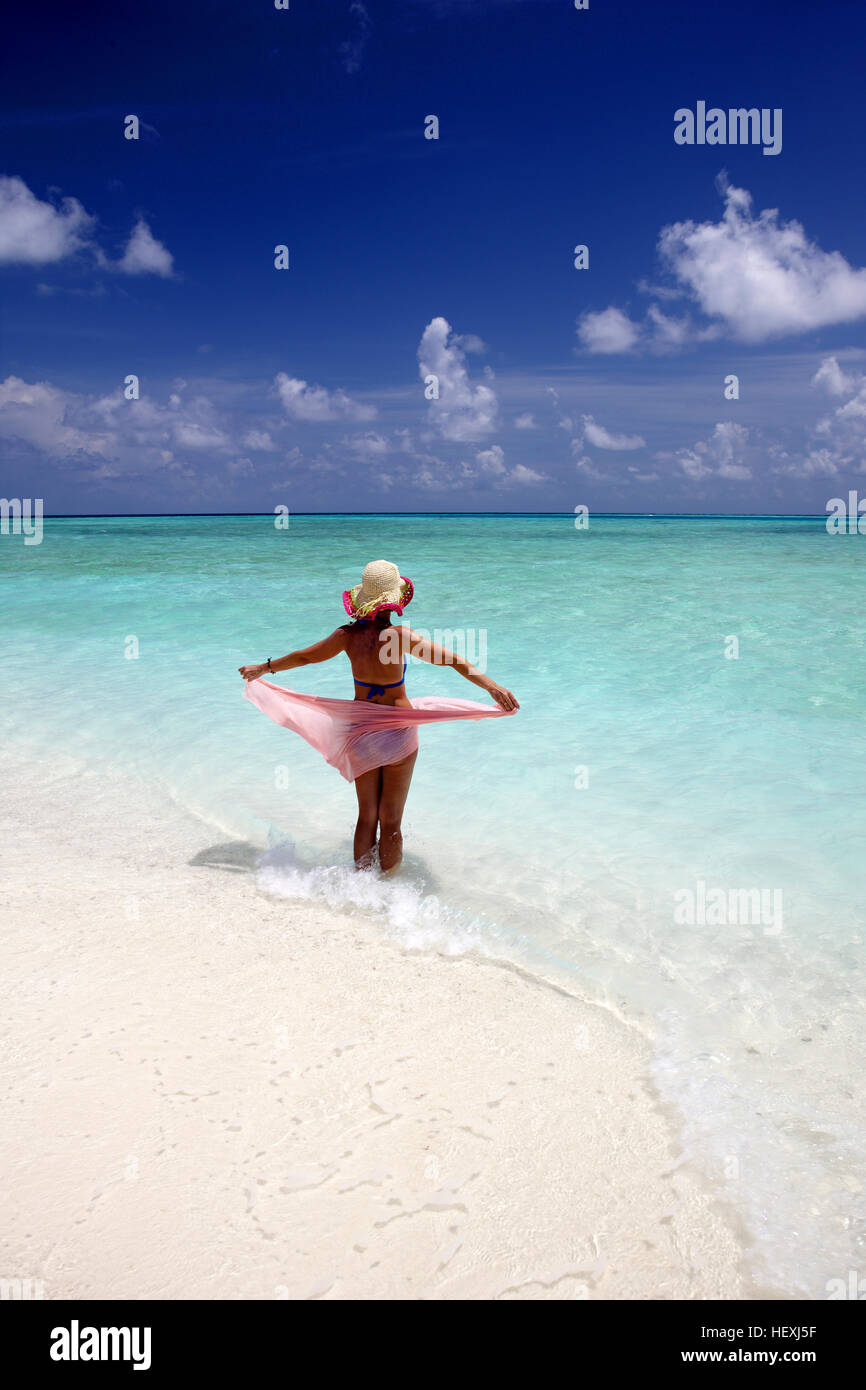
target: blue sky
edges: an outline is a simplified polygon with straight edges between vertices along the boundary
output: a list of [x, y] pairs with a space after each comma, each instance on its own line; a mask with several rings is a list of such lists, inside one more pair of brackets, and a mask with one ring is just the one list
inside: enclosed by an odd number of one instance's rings
[[[13, 7], [0, 120], [0, 293], [3, 303], [0, 414], [3, 495], [44, 498], [45, 513], [305, 510], [566, 511], [823, 511], [827, 499], [866, 484], [866, 247], [862, 104], [866, 19], [859, 3], [734, 3], [721, 7], [594, 0], [581, 12], [571, 0], [297, 0], [286, 11], [260, 0], [181, 5]], [[676, 144], [674, 112], [714, 107], [782, 110], [782, 150], [773, 156], [759, 144]], [[124, 117], [140, 118], [140, 139], [124, 139]], [[290, 269], [274, 269], [276, 245], [289, 246]], [[589, 269], [574, 269], [574, 246], [589, 247]], [[140, 399], [124, 400], [124, 379], [138, 376]], [[439, 140], [424, 139], [426, 116], [439, 117]], [[740, 399], [725, 399], [725, 377], [737, 375]], [[424, 398], [429, 375], [438, 378], [438, 400]]]

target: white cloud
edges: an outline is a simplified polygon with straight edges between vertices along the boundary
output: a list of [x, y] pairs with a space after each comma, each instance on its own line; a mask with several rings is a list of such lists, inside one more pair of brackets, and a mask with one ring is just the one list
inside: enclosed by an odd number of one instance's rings
[[151, 273], [168, 278], [173, 275], [173, 257], [166, 247], [154, 237], [147, 223], [141, 218], [133, 230], [122, 257], [118, 262], [110, 262], [100, 258], [104, 267], [132, 275]]
[[654, 304], [649, 307], [646, 317], [648, 326], [645, 336], [645, 342], [652, 352], [661, 353], [678, 350], [689, 342], [702, 342], [718, 338], [722, 332], [721, 325], [715, 324], [699, 327], [690, 316], [675, 318], [665, 314]]
[[349, 13], [356, 22], [356, 31], [354, 36], [340, 45], [340, 52], [344, 69], [350, 75], [359, 71], [362, 65], [372, 25], [368, 11], [361, 0], [353, 0], [349, 7]]
[[592, 353], [609, 354], [627, 352], [637, 344], [640, 334], [640, 326], [634, 323], [618, 308], [612, 306], [601, 312], [586, 312], [578, 321], [578, 335], [584, 347]]
[[385, 437], [369, 430], [365, 435], [344, 438], [343, 442], [346, 447], [356, 458], [372, 462], [385, 456], [391, 451], [391, 446]]
[[454, 335], [448, 321], [438, 316], [425, 329], [418, 348], [419, 370], [422, 382], [432, 375], [438, 379], [439, 398], [429, 403], [429, 421], [443, 438], [463, 442], [481, 439], [493, 429], [499, 403], [491, 387], [482, 384], [472, 386], [465, 364], [465, 341]]
[[752, 477], [751, 469], [740, 461], [744, 449], [748, 441], [749, 433], [748, 428], [732, 422], [717, 423], [709, 440], [696, 442], [693, 446], [679, 449], [672, 454], [661, 452], [656, 456], [660, 459], [673, 459], [687, 476], [693, 480], [698, 481], [712, 475], [731, 480], [743, 481]]
[[487, 350], [485, 342], [477, 335], [471, 334], [454, 334], [452, 340], [455, 343], [466, 353], [477, 355], [484, 354]]
[[353, 400], [341, 390], [330, 392], [324, 388], [308, 386], [306, 381], [290, 377], [281, 371], [275, 378], [276, 387], [286, 413], [292, 418], [309, 422], [334, 420], [341, 417], [364, 421], [373, 419], [377, 413], [374, 407], [361, 404]]
[[824, 358], [812, 381], [812, 385], [820, 388], [842, 402], [829, 414], [820, 417], [815, 425], [804, 457], [782, 462], [775, 471], [802, 476], [818, 474], [833, 476], [845, 473], [866, 473], [866, 374], [846, 374], [834, 356]]
[[82, 452], [103, 455], [109, 451], [113, 440], [109, 431], [84, 431], [71, 422], [80, 399], [46, 382], [29, 383], [18, 377], [10, 376], [0, 384], [0, 436], [29, 444], [39, 452], [64, 459]]
[[274, 451], [276, 447], [269, 432], [265, 430], [251, 429], [243, 436], [242, 442], [246, 448], [256, 451]]
[[[639, 435], [612, 434], [604, 427], [596, 422], [591, 415], [583, 415], [584, 436], [587, 443], [598, 448], [617, 451], [631, 451], [645, 447], [646, 441]], [[574, 443], [579, 446], [579, 440]]]
[[455, 465], [429, 455], [424, 458], [422, 467], [409, 481], [429, 491], [475, 491], [491, 486], [496, 489], [530, 485], [550, 481], [546, 475], [522, 464], [510, 468], [506, 465], [504, 452], [501, 446], [495, 444], [477, 452], [473, 463], [462, 460]]
[[506, 473], [504, 461], [504, 450], [498, 445], [493, 445], [489, 449], [479, 452], [476, 456], [476, 461], [484, 472], [500, 476]]
[[677, 317], [664, 313], [657, 303], [651, 304], [642, 323], [633, 321], [615, 306], [582, 315], [577, 333], [583, 346], [592, 353], [623, 353], [639, 348], [655, 352], [676, 351], [687, 344], [728, 336], [751, 344], [866, 318], [866, 269], [852, 267], [839, 252], [825, 252], [809, 238], [799, 221], [782, 221], [776, 208], [753, 215], [750, 192], [731, 186], [723, 174], [716, 182], [726, 206], [719, 222], [682, 221], [661, 228], [657, 247], [663, 266], [678, 284], [670, 289], [639, 282], [641, 289], [663, 299], [690, 297], [707, 321], [698, 323], [688, 314]]
[[776, 471], [801, 477], [822, 476], [838, 476], [840, 472], [840, 465], [832, 449], [826, 448], [812, 448], [803, 459], [779, 468]]
[[65, 197], [59, 207], [39, 200], [19, 177], [2, 176], [0, 180], [0, 263], [39, 264], [58, 262], [70, 256], [89, 243], [95, 220], [74, 197]]
[[107, 292], [103, 284], [87, 287], [50, 285], [42, 282], [37, 282], [35, 289], [38, 296], [45, 297], [59, 295], [68, 295], [72, 297], [99, 298], [104, 297]]
[[474, 485], [475, 473], [468, 464], [449, 465], [442, 460], [429, 456], [412, 480], [415, 485], [426, 491], [453, 491], [466, 490]]
[[677, 451], [676, 457], [684, 473], [693, 480], [699, 480], [712, 474], [712, 469], [702, 456], [706, 454], [707, 447], [705, 443], [700, 441], [691, 449], [681, 449]]
[[854, 269], [839, 252], [825, 252], [809, 239], [799, 221], [780, 222], [778, 210], [770, 208], [753, 217], [750, 193], [719, 180], [719, 187], [725, 199], [725, 211], [719, 223], [678, 222], [661, 230], [659, 253], [677, 279], [686, 287], [706, 315], [722, 322], [732, 336], [747, 342], [760, 342], [769, 338], [857, 320], [866, 316], [866, 269]]
[[217, 409], [203, 394], [185, 400], [175, 391], [166, 405], [148, 397], [126, 401], [121, 390], [102, 397], [85, 397], [44, 382], [29, 383], [13, 376], [0, 383], [0, 436], [32, 447], [52, 463], [81, 468], [90, 480], [171, 470], [192, 478], [196, 476], [179, 452], [210, 462], [212, 454], [225, 454], [235, 448], [229, 432], [217, 419]]
[[823, 386], [831, 395], [838, 396], [848, 394], [856, 388], [857, 378], [845, 374], [840, 367], [838, 361], [833, 355], [824, 360], [812, 380], [812, 385]]
[[229, 445], [229, 441], [224, 432], [196, 421], [180, 420], [173, 424], [172, 431], [174, 440], [179, 447], [196, 450], [209, 450], [225, 448]]
[[476, 463], [482, 472], [492, 478], [496, 487], [508, 487], [514, 485], [529, 485], [550, 480], [547, 476], [523, 464], [518, 464], [510, 469], [506, 466], [504, 450], [498, 445], [493, 445], [488, 449], [480, 451], [476, 454]]
[[533, 484], [549, 480], [547, 476], [537, 471], [522, 464], [518, 464], [512, 470], [509, 476], [509, 481], [516, 484]]
[[628, 471], [632, 476], [634, 481], [642, 483], [652, 483], [660, 480], [660, 476], [656, 471], [645, 473], [631, 466], [629, 466]]
[[523, 430], [531, 430], [538, 427], [532, 414], [528, 412], [518, 416], [514, 421], [515, 428]]
[[167, 406], [146, 395], [133, 402], [126, 400], [120, 390], [93, 401], [87, 408], [87, 417], [99, 420], [113, 430], [116, 443], [122, 454], [134, 448], [155, 451], [170, 446], [175, 450], [191, 451], [193, 455], [230, 452], [236, 447], [229, 423], [221, 418], [214, 403], [202, 392], [185, 398], [186, 382], [176, 381], [177, 390], [170, 394]]
[[[65, 197], [59, 206], [39, 200], [19, 177], [1, 176], [0, 181], [0, 263], [39, 265], [59, 262], [82, 250], [93, 253], [100, 267], [106, 270], [134, 275], [151, 273], [170, 278], [173, 272], [173, 257], [166, 247], [155, 238], [144, 220], [139, 218], [120, 260], [111, 261], [95, 243], [93, 235], [96, 219], [73, 197]], [[40, 285], [37, 290], [42, 294], [53, 293], [52, 286]]]
[[[581, 455], [575, 458], [575, 468], [586, 476], [598, 481], [609, 481], [609, 476], [602, 471], [598, 470], [593, 461], [589, 456]], [[575, 441], [572, 446], [575, 451], [575, 445], [578, 445], [577, 451], [579, 454], [579, 441]]]

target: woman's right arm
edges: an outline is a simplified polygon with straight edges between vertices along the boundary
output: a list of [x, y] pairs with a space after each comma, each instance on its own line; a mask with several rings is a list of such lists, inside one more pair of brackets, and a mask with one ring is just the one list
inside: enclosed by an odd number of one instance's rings
[[508, 712], [518, 709], [519, 705], [512, 692], [501, 686], [479, 670], [458, 653], [453, 652], [439, 644], [421, 636], [408, 627], [399, 629], [403, 635], [403, 654], [413, 656], [434, 665], [452, 666], [459, 674], [491, 695], [499, 706]]
[[238, 667], [240, 673], [246, 681], [257, 679], [264, 674], [292, 670], [305, 665], [319, 663], [332, 658], [345, 649], [345, 634], [343, 628], [338, 628], [329, 637], [306, 648], [272, 660], [269, 665], [265, 663]]

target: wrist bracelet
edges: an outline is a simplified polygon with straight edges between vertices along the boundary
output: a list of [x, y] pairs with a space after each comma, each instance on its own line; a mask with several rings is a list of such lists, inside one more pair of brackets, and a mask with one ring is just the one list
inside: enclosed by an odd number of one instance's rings
[[273, 669], [271, 665], [271, 660], [269, 657], [267, 660], [267, 665], [269, 672], [273, 673]]

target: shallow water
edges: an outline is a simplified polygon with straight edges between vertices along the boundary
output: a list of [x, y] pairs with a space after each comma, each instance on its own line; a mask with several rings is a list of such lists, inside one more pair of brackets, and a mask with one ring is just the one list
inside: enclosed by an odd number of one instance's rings
[[[826, 1298], [826, 1283], [866, 1263], [866, 1207], [863, 1197], [862, 1043], [866, 650], [862, 618], [863, 537], [828, 535], [822, 518], [595, 518], [580, 532], [570, 516], [295, 517], [283, 532], [268, 517], [67, 519], [47, 521], [41, 546], [0, 536], [4, 607], [4, 668], [12, 693], [4, 717], [6, 735], [143, 773], [226, 833], [272, 847], [260, 874], [266, 888], [371, 913], [408, 947], [489, 951], [618, 1005], [656, 1036], [655, 1080], [682, 1116], [684, 1141], [751, 1229], [754, 1277], [796, 1296]], [[407, 872], [393, 884], [360, 879], [349, 870], [354, 791], [310, 749], [243, 701], [237, 665], [306, 645], [344, 621], [340, 596], [368, 558], [393, 557], [417, 587], [406, 617], [417, 629], [463, 631], [493, 677], [514, 690], [523, 708], [515, 719], [425, 729], [406, 816]], [[348, 664], [343, 659], [278, 678], [310, 693], [352, 696]], [[480, 695], [453, 672], [411, 664], [408, 694]]]

